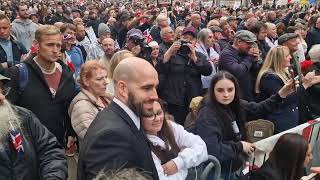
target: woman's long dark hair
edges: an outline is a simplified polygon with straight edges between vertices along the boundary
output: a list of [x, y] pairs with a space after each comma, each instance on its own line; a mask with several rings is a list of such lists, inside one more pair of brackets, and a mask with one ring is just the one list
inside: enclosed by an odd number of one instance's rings
[[269, 159], [273, 166], [279, 170], [279, 172], [282, 172], [283, 178], [283, 180], [297, 180], [301, 178], [304, 174], [304, 163], [308, 149], [309, 144], [307, 140], [301, 135], [294, 133], [288, 133], [283, 135], [282, 135], [277, 142], [274, 148], [270, 154]]
[[[164, 118], [162, 127], [158, 134], [158, 137], [162, 139], [165, 143], [166, 144], [166, 148], [164, 149], [162, 149], [158, 146], [154, 146], [151, 142], [152, 150], [157, 156], [160, 160], [161, 160], [162, 164], [176, 157], [180, 151], [180, 149], [175, 140], [174, 134], [171, 127], [167, 121], [169, 121], [169, 118], [167, 117], [171, 116], [167, 113], [167, 109], [166, 104], [163, 100], [159, 99], [155, 101], [159, 103], [164, 114]], [[169, 145], [172, 148], [170, 149], [169, 150]]]
[[[220, 71], [212, 77], [208, 91], [208, 92], [203, 103], [210, 105], [216, 111], [216, 115], [218, 115], [222, 121], [220, 122], [222, 122], [224, 126], [223, 130], [224, 132], [222, 133], [230, 134], [234, 134], [232, 127], [232, 121], [237, 121], [239, 127], [242, 135], [242, 139], [246, 138], [246, 134], [244, 130], [244, 124], [245, 120], [243, 114], [241, 110], [240, 103], [239, 84], [237, 80], [231, 73], [224, 71]], [[223, 105], [218, 102], [216, 98], [214, 93], [214, 89], [218, 81], [222, 80], [223, 79], [227, 79], [233, 82], [235, 87], [235, 96], [233, 101], [228, 105]]]

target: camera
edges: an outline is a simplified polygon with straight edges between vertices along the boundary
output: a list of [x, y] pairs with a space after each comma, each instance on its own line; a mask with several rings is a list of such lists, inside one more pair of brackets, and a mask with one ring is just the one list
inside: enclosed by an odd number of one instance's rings
[[144, 42], [144, 38], [138, 37], [140, 36], [133, 36], [129, 38], [133, 41], [133, 43], [140, 46], [141, 47], [141, 51], [139, 55], [137, 56], [139, 57], [149, 61], [150, 59], [151, 61], [151, 58], [152, 48]]
[[189, 43], [189, 42], [184, 40], [180, 40], [181, 46], [179, 50], [178, 49], [178, 53], [182, 55], [186, 55], [190, 53], [191, 51], [188, 45]]

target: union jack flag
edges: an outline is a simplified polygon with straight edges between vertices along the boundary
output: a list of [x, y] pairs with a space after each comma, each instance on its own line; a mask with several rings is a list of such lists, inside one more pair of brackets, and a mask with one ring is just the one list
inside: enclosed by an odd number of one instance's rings
[[24, 151], [24, 149], [22, 143], [22, 137], [21, 133], [17, 130], [13, 129], [11, 129], [10, 133], [10, 137], [11, 143], [13, 147], [19, 155], [23, 155]]
[[150, 33], [150, 29], [148, 29], [143, 32], [143, 36], [144, 36], [148, 44], [149, 43], [152, 41], [153, 41], [153, 39]]

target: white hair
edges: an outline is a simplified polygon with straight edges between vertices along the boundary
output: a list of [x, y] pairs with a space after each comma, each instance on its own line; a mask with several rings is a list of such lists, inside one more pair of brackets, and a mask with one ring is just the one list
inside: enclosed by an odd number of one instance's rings
[[277, 26], [273, 23], [267, 22], [265, 23], [268, 29], [270, 29], [275, 27]]
[[162, 13], [158, 15], [156, 19], [157, 25], [162, 21], [167, 21], [168, 19], [167, 15], [163, 13]]
[[320, 44], [319, 44], [312, 46], [312, 47], [309, 51], [309, 55], [312, 61], [316, 62], [320, 62]]
[[9, 133], [12, 128], [17, 129], [21, 129], [20, 125], [20, 121], [16, 113], [10, 104], [7, 100], [4, 100], [4, 102], [1, 106], [0, 104], [0, 143], [6, 142], [8, 140], [4, 138], [7, 138], [9, 134]]
[[208, 37], [211, 32], [212, 34], [212, 31], [211, 30], [207, 28], [203, 28], [198, 34], [198, 40], [202, 42], [206, 42], [205, 41]]

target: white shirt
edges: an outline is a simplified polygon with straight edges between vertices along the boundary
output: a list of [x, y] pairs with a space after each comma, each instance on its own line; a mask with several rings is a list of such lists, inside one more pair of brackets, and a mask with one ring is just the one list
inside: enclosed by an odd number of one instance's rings
[[[165, 174], [161, 164], [161, 160], [152, 152], [152, 157], [156, 167], [158, 174], [160, 180], [184, 180], [187, 176], [189, 168], [197, 166], [208, 159], [207, 147], [205, 143], [200, 136], [191, 133], [186, 131], [182, 126], [175, 123], [171, 121], [167, 121], [172, 130], [177, 144], [181, 150], [176, 158], [172, 159], [177, 166], [178, 172], [175, 174], [168, 176]], [[158, 146], [165, 148], [165, 143], [162, 139], [157, 136], [147, 134], [148, 139], [150, 140], [153, 145]]]
[[266, 37], [265, 40], [267, 44], [268, 44], [270, 48], [277, 46], [278, 46], [278, 40], [272, 41], [270, 38]]
[[201, 53], [206, 56], [207, 59], [210, 63], [212, 67], [212, 72], [209, 76], [205, 76], [201, 75], [202, 87], [203, 89], [209, 88], [212, 77], [217, 73], [217, 69], [216, 64], [215, 66], [211, 60], [215, 59], [219, 59], [220, 56], [211, 46], [210, 50], [209, 55], [206, 48], [202, 42], [196, 44], [196, 51]]
[[114, 98], [113, 101], [123, 109], [129, 116], [131, 118], [138, 129], [139, 131], [140, 129], [140, 118], [136, 115], [135, 114], [129, 107], [122, 102], [116, 98]]

